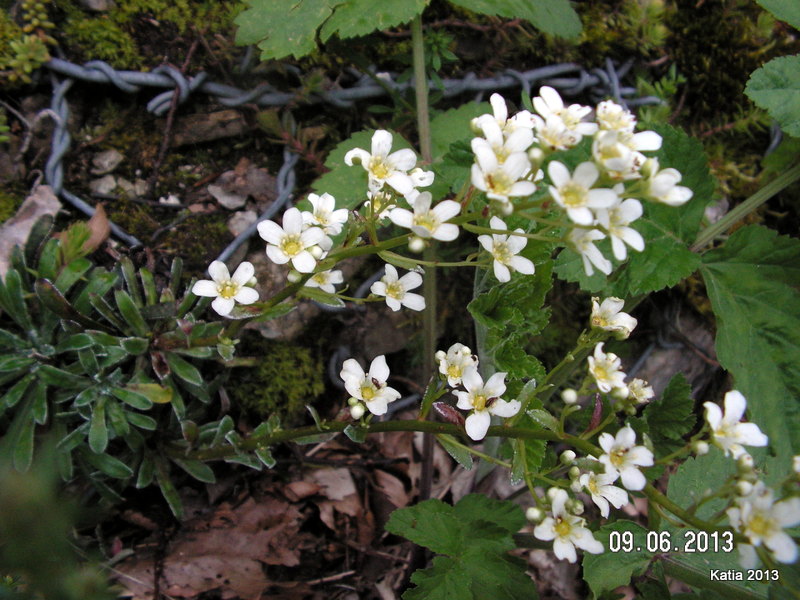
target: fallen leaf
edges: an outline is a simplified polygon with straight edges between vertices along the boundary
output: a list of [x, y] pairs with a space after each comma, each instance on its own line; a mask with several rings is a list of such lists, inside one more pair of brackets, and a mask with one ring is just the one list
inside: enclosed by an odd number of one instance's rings
[[23, 246], [27, 240], [33, 226], [40, 218], [46, 215], [54, 216], [63, 207], [49, 186], [37, 186], [21, 205], [16, 214], [5, 222], [0, 228], [0, 276], [5, 277], [10, 265], [10, 256], [13, 249], [16, 245]]

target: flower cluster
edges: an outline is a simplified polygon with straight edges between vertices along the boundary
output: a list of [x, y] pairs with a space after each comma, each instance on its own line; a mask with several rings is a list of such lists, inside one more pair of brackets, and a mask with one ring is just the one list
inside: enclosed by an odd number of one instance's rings
[[452, 392], [457, 398], [457, 408], [470, 412], [465, 421], [465, 428], [468, 435], [472, 440], [479, 441], [485, 437], [493, 415], [506, 418], [516, 415], [522, 406], [518, 400], [505, 401], [501, 396], [506, 392], [505, 378], [506, 373], [495, 373], [485, 383], [478, 370], [478, 358], [472, 354], [470, 349], [462, 344], [456, 343], [449, 348], [447, 352], [440, 351], [435, 354], [439, 365], [439, 372], [446, 377], [449, 385], [454, 388]]
[[545, 517], [534, 529], [534, 537], [544, 541], [553, 541], [553, 549], [556, 557], [574, 563], [577, 559], [576, 547], [593, 554], [601, 554], [604, 550], [602, 543], [595, 539], [592, 533], [586, 526], [586, 520], [569, 510], [570, 500], [568, 494], [565, 490], [558, 488], [552, 488], [547, 492], [551, 502], [551, 514]]
[[711, 438], [713, 443], [723, 450], [726, 456], [730, 454], [735, 460], [747, 453], [743, 446], [745, 445], [759, 447], [768, 445], [768, 438], [760, 430], [757, 424], [740, 422], [746, 409], [746, 399], [738, 390], [731, 390], [724, 395], [724, 413], [715, 403], [709, 402], [704, 403], [706, 421], [711, 431]]
[[390, 372], [384, 354], [373, 359], [368, 372], [365, 372], [358, 362], [352, 358], [348, 359], [344, 362], [340, 376], [344, 382], [345, 388], [351, 396], [351, 413], [356, 419], [364, 415], [364, 406], [372, 414], [377, 416], [384, 415], [388, 409], [388, 404], [400, 398], [400, 393], [393, 388], [388, 386], [387, 382]]
[[604, 393], [609, 393], [619, 401], [619, 407], [632, 414], [636, 409], [636, 405], [648, 402], [655, 395], [652, 387], [644, 380], [636, 379], [626, 382], [627, 375], [621, 368], [621, 361], [617, 355], [603, 350], [604, 343], [600, 342], [595, 347], [593, 355], [587, 358], [589, 372], [599, 390]]
[[[522, 111], [510, 118], [505, 101], [496, 93], [490, 99], [493, 112], [474, 119], [471, 126], [480, 135], [470, 142], [475, 158], [471, 173], [472, 185], [483, 192], [504, 215], [514, 211], [512, 199], [531, 196], [537, 189], [536, 182], [545, 177], [539, 166], [546, 161], [547, 187], [550, 197], [564, 212], [571, 225], [564, 240], [581, 255], [587, 275], [592, 275], [596, 269], [607, 275], [612, 271], [612, 264], [594, 243], [609, 237], [614, 257], [621, 262], [627, 258], [627, 247], [642, 252], [645, 244], [641, 234], [630, 225], [643, 215], [642, 199], [674, 206], [682, 205], [692, 197], [691, 189], [678, 185], [683, 177], [675, 168], [660, 169], [657, 158], [649, 158], [642, 153], [660, 149], [663, 139], [653, 131], [636, 132], [636, 119], [628, 110], [612, 101], [601, 102], [595, 109], [577, 104], [566, 105], [556, 90], [545, 85], [531, 101], [536, 112]], [[580, 163], [572, 171], [563, 163], [549, 157], [555, 152], [567, 150], [577, 145], [585, 137], [592, 137], [591, 160]], [[588, 121], [594, 111], [596, 122]]]

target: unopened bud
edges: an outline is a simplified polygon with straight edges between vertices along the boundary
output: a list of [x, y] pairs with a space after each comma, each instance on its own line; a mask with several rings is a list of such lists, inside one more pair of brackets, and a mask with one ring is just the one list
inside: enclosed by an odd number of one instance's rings
[[745, 480], [741, 480], [736, 483], [737, 491], [738, 495], [742, 496], [746, 496], [750, 494], [753, 490], [753, 484]]
[[287, 275], [287, 280], [291, 283], [296, 283], [300, 281], [302, 277], [302, 275], [298, 272], [294, 270], [290, 270], [288, 274]]
[[737, 468], [740, 473], [749, 473], [753, 471], [754, 465], [754, 461], [751, 455], [744, 453], [737, 458]]
[[583, 489], [583, 487], [579, 479], [580, 478], [576, 478], [571, 481], [570, 485], [570, 489], [575, 493], [580, 493]]
[[580, 468], [576, 466], [571, 466], [568, 472], [568, 475], [572, 481], [580, 477], [581, 473], [581, 472]]
[[706, 454], [709, 452], [710, 448], [709, 444], [703, 441], [698, 441], [693, 444], [693, 451], [697, 456], [701, 456]]
[[444, 351], [440, 350], [435, 353], [435, 361], [440, 362], [446, 358], [446, 354]]
[[577, 403], [578, 397], [576, 390], [572, 388], [565, 388], [561, 393], [561, 397], [564, 403], [568, 405], [572, 405]]
[[351, 407], [350, 411], [351, 415], [354, 420], [358, 420], [362, 418], [365, 414], [366, 410], [364, 405], [359, 403]]
[[577, 515], [579, 515], [583, 513], [585, 509], [584, 504], [580, 500], [574, 499], [570, 499], [566, 502], [565, 506], [570, 513]]
[[320, 259], [325, 253], [325, 252], [320, 246], [316, 245], [309, 248], [309, 250], [310, 254], [316, 259]]
[[554, 487], [552, 487], [547, 490], [547, 495], [548, 499], [552, 502], [555, 498], [560, 488]]
[[525, 513], [526, 519], [530, 522], [534, 523], [538, 523], [543, 520], [544, 516], [544, 512], [540, 508], [534, 507], [529, 507]]
[[408, 245], [409, 251], [417, 254], [422, 252], [425, 248], [425, 242], [422, 238], [418, 237], [412, 237], [409, 241]]
[[356, 399], [358, 398], [350, 397], [347, 402], [350, 407], [354, 406], [360, 403], [360, 400]]
[[567, 450], [562, 452], [560, 456], [560, 462], [565, 465], [569, 465], [575, 460], [576, 456], [575, 452], [571, 450]]

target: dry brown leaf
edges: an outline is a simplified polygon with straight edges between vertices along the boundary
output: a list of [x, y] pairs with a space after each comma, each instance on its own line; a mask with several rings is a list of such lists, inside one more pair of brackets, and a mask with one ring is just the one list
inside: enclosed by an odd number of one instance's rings
[[315, 494], [320, 491], [320, 486], [311, 482], [304, 480], [300, 480], [288, 484], [283, 488], [283, 492], [287, 499], [293, 502], [296, 502], [307, 497]]
[[100, 203], [96, 205], [94, 215], [88, 220], [87, 225], [90, 231], [90, 238], [83, 243], [83, 250], [88, 253], [92, 253], [102, 245], [108, 238], [111, 232], [110, 223], [103, 205], [104, 204]]
[[406, 506], [409, 502], [409, 497], [402, 482], [395, 476], [383, 470], [377, 469], [374, 473], [377, 484], [377, 489], [381, 491], [396, 508], [401, 508]]
[[60, 209], [62, 205], [49, 186], [38, 186], [33, 191], [24, 201], [15, 215], [6, 221], [0, 228], [0, 276], [5, 277], [10, 265], [11, 252], [16, 245], [24, 245], [34, 225], [42, 216], [49, 215], [55, 216]]

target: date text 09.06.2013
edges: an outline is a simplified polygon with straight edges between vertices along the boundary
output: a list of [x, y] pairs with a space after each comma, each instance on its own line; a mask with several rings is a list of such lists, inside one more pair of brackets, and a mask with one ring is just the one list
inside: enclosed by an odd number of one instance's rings
[[663, 553], [675, 552], [692, 553], [723, 552], [728, 553], [734, 551], [733, 535], [732, 531], [716, 531], [710, 532], [702, 531], [686, 530], [681, 532], [659, 531], [649, 531], [642, 540], [631, 531], [611, 531], [609, 539], [609, 551], [613, 553], [621, 552], [626, 553], [636, 552]]

